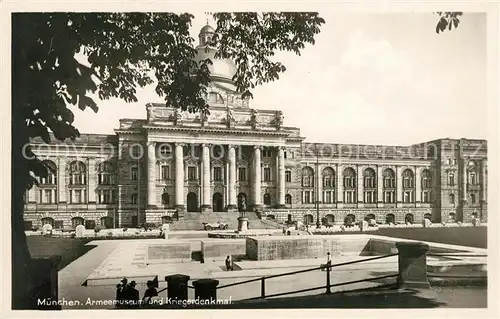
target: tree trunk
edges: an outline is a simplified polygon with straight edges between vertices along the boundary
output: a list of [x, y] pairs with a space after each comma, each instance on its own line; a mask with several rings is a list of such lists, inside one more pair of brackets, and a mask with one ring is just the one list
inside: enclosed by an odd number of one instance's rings
[[12, 309], [27, 309], [31, 308], [31, 299], [32, 281], [30, 269], [30, 255], [25, 234], [23, 212], [24, 214], [24, 196], [28, 182], [29, 173], [26, 160], [23, 156], [22, 150], [23, 140], [23, 135], [19, 136], [14, 124], [12, 140], [12, 179], [11, 186], [12, 198], [11, 225], [11, 247], [12, 251], [11, 255], [12, 275]]

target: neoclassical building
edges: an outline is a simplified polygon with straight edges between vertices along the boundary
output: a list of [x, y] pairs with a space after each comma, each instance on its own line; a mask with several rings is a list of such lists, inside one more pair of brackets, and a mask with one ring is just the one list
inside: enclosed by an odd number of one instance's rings
[[256, 209], [271, 218], [297, 220], [315, 224], [318, 215], [332, 222], [343, 223], [345, 219], [358, 220], [369, 218], [387, 222], [419, 221], [426, 216], [435, 222], [458, 220], [468, 222], [475, 216], [487, 221], [487, 145], [485, 140], [459, 139], [439, 139], [409, 146], [396, 146], [305, 143], [299, 128], [285, 126], [282, 110], [253, 110], [237, 91], [232, 79], [237, 69], [232, 61], [213, 59], [215, 51], [207, 45], [214, 30], [206, 25], [199, 33], [198, 60], [211, 58], [213, 63], [210, 67], [212, 81], [208, 89], [207, 102], [210, 106], [210, 115], [182, 112], [161, 104], [146, 104], [147, 119], [121, 119], [114, 135], [84, 134], [74, 141], [54, 142], [48, 145], [36, 139], [31, 143], [35, 153], [52, 169], [50, 175], [27, 192], [25, 198], [25, 219], [27, 228], [50, 223], [56, 228], [73, 228], [80, 223], [91, 229], [98, 224], [104, 227], [131, 227], [145, 222], [160, 224], [177, 213], [179, 219], [215, 212], [224, 212], [236, 218], [243, 201], [248, 209]]

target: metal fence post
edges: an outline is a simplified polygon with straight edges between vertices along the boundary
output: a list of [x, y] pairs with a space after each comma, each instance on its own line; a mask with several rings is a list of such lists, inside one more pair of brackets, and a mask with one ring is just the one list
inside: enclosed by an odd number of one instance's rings
[[332, 268], [331, 267], [331, 263], [329, 260], [326, 265], [327, 269], [326, 267], [326, 294], [330, 294], [331, 293], [330, 282], [330, 272]]
[[261, 298], [265, 298], [265, 277], [262, 277], [261, 280]]

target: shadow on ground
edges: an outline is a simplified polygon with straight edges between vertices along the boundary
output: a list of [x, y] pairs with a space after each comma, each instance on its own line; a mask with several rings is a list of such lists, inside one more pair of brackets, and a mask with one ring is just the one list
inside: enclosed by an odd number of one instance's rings
[[41, 236], [28, 236], [27, 239], [28, 247], [32, 258], [43, 257], [58, 255], [62, 257], [58, 270], [62, 269], [97, 246], [95, 245], [85, 245], [94, 239], [90, 238], [85, 239], [67, 238], [56, 238]]

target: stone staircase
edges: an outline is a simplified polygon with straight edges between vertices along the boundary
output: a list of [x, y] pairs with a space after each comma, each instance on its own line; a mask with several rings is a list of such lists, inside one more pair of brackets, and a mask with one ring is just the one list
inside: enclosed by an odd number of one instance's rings
[[[218, 223], [216, 222], [228, 223], [228, 230], [237, 230], [238, 222], [239, 212], [206, 212], [202, 213], [198, 212], [185, 212], [183, 217], [178, 221], [174, 221], [170, 228], [172, 230], [204, 230], [203, 224], [204, 222], [211, 223]], [[249, 212], [245, 214], [249, 221], [249, 229], [268, 229], [279, 228], [279, 224], [274, 225], [268, 221], [261, 221], [254, 212]]]

